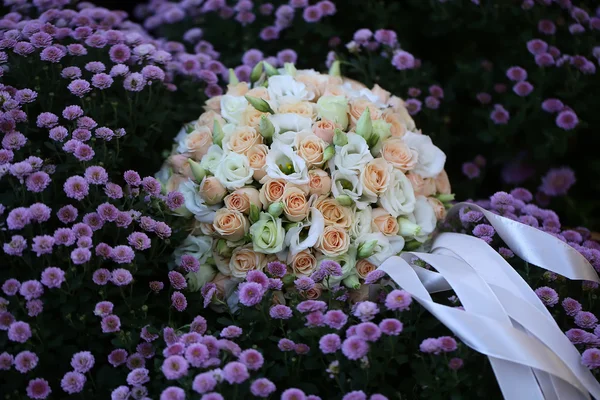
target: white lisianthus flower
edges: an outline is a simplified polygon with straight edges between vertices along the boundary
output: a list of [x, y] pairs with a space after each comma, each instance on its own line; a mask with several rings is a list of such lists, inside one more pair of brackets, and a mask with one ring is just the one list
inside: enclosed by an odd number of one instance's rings
[[418, 154], [418, 161], [413, 171], [424, 178], [434, 178], [443, 170], [446, 159], [444, 152], [433, 144], [430, 137], [425, 135], [407, 131], [403, 138], [404, 142], [410, 147], [415, 149]]
[[362, 235], [356, 239], [356, 245], [359, 250], [361, 245], [372, 244], [372, 254], [368, 257], [366, 257], [367, 261], [377, 266], [379, 266], [390, 257], [399, 253], [404, 248], [405, 240], [400, 236], [387, 237], [378, 231], [377, 233], [370, 233]]
[[347, 135], [348, 143], [343, 146], [336, 146], [335, 154], [330, 164], [330, 170], [338, 170], [347, 172], [352, 171], [360, 171], [369, 161], [374, 160], [368, 145], [364, 138], [354, 133], [348, 133]]
[[415, 197], [414, 190], [410, 182], [403, 172], [397, 169], [393, 169], [388, 189], [380, 196], [379, 201], [382, 207], [391, 215], [395, 218], [401, 215], [411, 214], [415, 207]]
[[244, 112], [249, 105], [248, 102], [244, 96], [223, 95], [220, 102], [221, 108], [221, 116], [230, 123], [236, 124], [240, 124], [243, 118]]
[[350, 230], [350, 235], [353, 240], [361, 236], [372, 232], [372, 210], [371, 206], [367, 206], [361, 210], [356, 210]]
[[181, 261], [181, 257], [184, 255], [190, 255], [197, 259], [201, 265], [205, 263], [207, 259], [211, 254], [212, 238], [208, 236], [199, 236], [189, 235], [173, 253], [175, 259], [175, 263], [179, 265]]
[[314, 93], [308, 91], [306, 85], [297, 81], [291, 75], [276, 75], [270, 77], [268, 80], [268, 88], [269, 98], [278, 104], [285, 102], [296, 102], [306, 100], [312, 100], [314, 97]]
[[293, 145], [297, 132], [306, 131], [311, 131], [312, 122], [310, 118], [301, 116], [293, 113], [285, 113], [281, 114], [275, 114], [268, 117], [275, 129], [273, 137], [273, 141], [277, 141], [289, 146]]
[[223, 157], [223, 149], [217, 145], [213, 145], [209, 147], [207, 154], [203, 156], [200, 162], [200, 166], [214, 175], [217, 167], [221, 161]]
[[250, 167], [248, 158], [244, 155], [232, 152], [230, 152], [224, 156], [218, 165], [215, 171], [215, 176], [226, 189], [238, 189], [253, 181], [254, 170]]
[[268, 176], [274, 179], [283, 179], [291, 183], [302, 185], [309, 183], [308, 171], [306, 163], [302, 158], [293, 151], [292, 147], [286, 145], [280, 142], [274, 142], [266, 158], [266, 172]]
[[174, 140], [177, 144], [177, 148], [180, 148], [185, 142], [185, 140], [188, 134], [188, 130], [185, 128], [190, 124], [187, 124], [183, 126], [175, 137]]
[[349, 107], [347, 98], [343, 96], [321, 96], [317, 102], [317, 111], [318, 117], [330, 121], [339, 125], [344, 130], [347, 128], [349, 121], [348, 117]]
[[414, 239], [422, 243], [424, 243], [434, 231], [437, 225], [437, 218], [434, 209], [424, 196], [418, 196], [415, 203], [414, 212], [408, 216], [408, 219], [420, 226], [421, 229]]
[[354, 100], [362, 98], [367, 100], [371, 102], [381, 109], [387, 106], [386, 104], [381, 102], [379, 96], [373, 93], [370, 89], [366, 88], [355, 89], [350, 82], [346, 82], [342, 87], [346, 95], [350, 100]]
[[362, 198], [363, 192], [363, 188], [358, 171], [346, 170], [338, 170], [333, 173], [332, 178], [332, 185], [331, 190], [334, 198], [345, 195], [354, 201], [357, 207], [362, 210], [370, 203]]
[[213, 223], [216, 211], [219, 207], [215, 206], [209, 206], [205, 203], [203, 198], [199, 195], [199, 185], [196, 185], [191, 179], [183, 182], [179, 185], [178, 190], [184, 197], [184, 207], [177, 209], [183, 211], [183, 216], [189, 216], [193, 215], [198, 221], [206, 223]]
[[[286, 234], [284, 243], [289, 249], [289, 255], [293, 257], [300, 252], [315, 246], [324, 229], [324, 217], [318, 209], [312, 207], [310, 217], [306, 223], [301, 222], [296, 226], [289, 229]], [[301, 241], [300, 234], [305, 227], [310, 227], [306, 237]]]

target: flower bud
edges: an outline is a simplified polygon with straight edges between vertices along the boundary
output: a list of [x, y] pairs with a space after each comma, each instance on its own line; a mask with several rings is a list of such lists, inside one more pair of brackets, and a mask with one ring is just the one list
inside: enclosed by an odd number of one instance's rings
[[370, 240], [372, 241], [365, 242], [361, 244], [358, 248], [358, 258], [367, 258], [373, 255], [375, 247], [377, 244], [377, 240]]
[[268, 77], [269, 76], [279, 75], [279, 73], [277, 69], [275, 68], [269, 63], [265, 61], [263, 61], [263, 63], [264, 69]]
[[143, 312], [147, 312], [148, 310], [148, 306], [144, 304], [141, 308]]
[[263, 63], [262, 61], [258, 63], [257, 63], [255, 67], [252, 70], [250, 75], [250, 79], [251, 83], [258, 81], [261, 77], [263, 70]]
[[215, 118], [213, 125], [213, 143], [219, 146], [220, 147], [222, 147], [222, 141], [224, 137], [224, 133], [220, 124], [218, 120], [216, 119]]
[[200, 166], [200, 164], [195, 161], [191, 159], [187, 160], [190, 165], [192, 173], [197, 182], [201, 182], [204, 178], [206, 175], [206, 170]]
[[284, 69], [287, 75], [289, 75], [293, 77], [295, 77], [297, 73], [297, 70], [294, 64], [292, 63], [285, 63], [284, 65]]
[[266, 115], [262, 115], [261, 118], [259, 125], [259, 130], [261, 135], [266, 139], [271, 139], [275, 131], [274, 125], [272, 123], [268, 118]]
[[364, 138], [368, 143], [372, 135], [373, 129], [372, 121], [371, 120], [370, 109], [367, 107], [359, 119], [357, 123], [356, 129], [356, 133]]
[[251, 223], [253, 223], [259, 220], [260, 215], [260, 211], [256, 205], [255, 204], [251, 204], [250, 207], [249, 219]]
[[454, 200], [455, 199], [455, 195], [453, 194], [439, 194], [436, 196], [435, 197], [443, 203], [448, 203]]
[[347, 287], [351, 289], [359, 289], [361, 285], [360, 284], [357, 274], [353, 274], [343, 279], [343, 284]]
[[334, 131], [334, 137], [333, 141], [334, 145], [339, 146], [344, 146], [348, 143], [348, 139], [346, 133], [341, 130], [342, 129], [336, 128]]
[[234, 85], [239, 83], [239, 81], [233, 69], [230, 68], [229, 71], [229, 83], [230, 85]]
[[331, 76], [340, 77], [341, 75], [340, 61], [339, 60], [335, 60], [332, 64], [329, 70], [329, 75]]
[[406, 218], [400, 217], [398, 218], [399, 230], [399, 236], [413, 237], [419, 234], [421, 230], [421, 227], [415, 223]]
[[292, 274], [286, 274], [282, 279], [283, 282], [285, 286], [289, 286], [294, 284], [293, 283], [296, 278], [296, 276]]
[[335, 147], [330, 145], [324, 150], [323, 157], [323, 162], [327, 162], [328, 161], [335, 155]]
[[422, 243], [421, 243], [416, 240], [410, 240], [412, 241], [407, 241], [403, 250], [406, 251], [412, 251], [417, 249], [422, 246]]
[[246, 95], [245, 97], [248, 102], [257, 110], [261, 112], [273, 114], [275, 113], [267, 102], [263, 99], [252, 96]]
[[281, 202], [276, 202], [269, 205], [267, 212], [275, 218], [279, 217], [282, 214], [283, 210], [283, 203]]
[[231, 257], [233, 251], [227, 244], [226, 240], [220, 238], [217, 242], [217, 247], [216, 245], [217, 252], [219, 255], [226, 258]]
[[335, 198], [340, 205], [345, 206], [347, 207], [352, 205], [353, 203], [352, 199], [347, 195], [340, 195]]

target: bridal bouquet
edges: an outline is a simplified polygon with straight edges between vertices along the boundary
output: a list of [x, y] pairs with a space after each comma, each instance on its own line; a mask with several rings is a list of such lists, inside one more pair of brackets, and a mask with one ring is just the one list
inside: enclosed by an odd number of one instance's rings
[[329, 75], [309, 70], [297, 70], [291, 63], [278, 71], [265, 62], [253, 69], [251, 84], [231, 80], [226, 95], [210, 98], [197, 122], [185, 126], [176, 138], [177, 143], [160, 175], [168, 190], [180, 190], [186, 203], [175, 212], [185, 218], [194, 218], [193, 231], [175, 255], [175, 265], [189, 271], [189, 254], [196, 256], [200, 265], [187, 275], [189, 289], [228, 299], [236, 285], [252, 270], [267, 271], [270, 276], [283, 278], [284, 292], [295, 291], [308, 298], [318, 298], [323, 290], [338, 288], [360, 289], [366, 275], [390, 257], [406, 249], [416, 249], [426, 242], [445, 213], [445, 204], [452, 199], [448, 178], [444, 170], [445, 154], [416, 128], [402, 101], [377, 85], [372, 89], [340, 77], [335, 64]]

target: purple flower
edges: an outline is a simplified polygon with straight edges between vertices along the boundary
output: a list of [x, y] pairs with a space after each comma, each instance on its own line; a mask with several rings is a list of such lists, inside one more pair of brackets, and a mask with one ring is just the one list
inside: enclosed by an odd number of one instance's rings
[[79, 176], [72, 176], [67, 179], [63, 187], [67, 197], [72, 198], [77, 200], [81, 200], [87, 196], [89, 192], [89, 185], [83, 177]]
[[447, 336], [443, 336], [438, 338], [439, 343], [441, 351], [446, 352], [452, 352], [456, 350], [457, 348], [457, 343], [455, 339], [451, 337]]
[[36, 378], [29, 381], [28, 386], [27, 384], [26, 392], [29, 398], [34, 399], [45, 399], [49, 396], [52, 391], [50, 387], [48, 382], [44, 379], [40, 378]]
[[412, 298], [410, 294], [403, 290], [399, 290], [397, 289], [392, 291], [386, 296], [385, 305], [389, 310], [394, 310], [401, 311], [408, 310], [412, 302]]
[[308, 345], [300, 343], [295, 345], [294, 349], [296, 353], [296, 354], [301, 355], [309, 354], [310, 348]]
[[392, 47], [397, 43], [397, 36], [395, 32], [391, 30], [382, 29], [378, 29], [380, 30], [375, 31], [374, 37], [376, 41], [382, 44], [387, 46]]
[[538, 31], [543, 34], [550, 35], [554, 35], [556, 31], [556, 26], [552, 21], [544, 19], [543, 19], [538, 22]]
[[39, 281], [35, 280], [30, 280], [22, 283], [20, 287], [19, 294], [25, 298], [26, 300], [30, 300], [38, 298], [42, 295], [44, 291], [42, 285]]
[[565, 130], [571, 130], [575, 128], [578, 124], [579, 120], [576, 114], [571, 110], [567, 109], [558, 113], [555, 121], [557, 126]]
[[185, 354], [185, 358], [192, 366], [196, 367], [200, 367], [208, 360], [210, 356], [208, 348], [204, 344], [198, 343], [193, 343], [186, 349]]
[[108, 174], [104, 168], [100, 166], [89, 166], [85, 171], [84, 175], [84, 179], [90, 184], [100, 185], [105, 184], [108, 180]]
[[54, 114], [49, 112], [42, 112], [44, 113], [39, 114], [37, 118], [37, 122], [36, 123], [38, 127], [43, 128], [51, 128], [57, 125], [58, 121], [58, 117]]
[[23, 251], [27, 248], [27, 242], [21, 235], [15, 235], [11, 237], [11, 242], [3, 244], [3, 250], [6, 254], [14, 256], [21, 256]]
[[329, 354], [334, 353], [341, 348], [341, 341], [340, 337], [336, 334], [327, 334], [322, 337], [319, 341], [319, 347], [324, 354]]
[[379, 327], [384, 334], [392, 336], [396, 336], [403, 331], [403, 324], [396, 319], [388, 318], [389, 319], [384, 319], [380, 322]]
[[111, 278], [111, 274], [109, 270], [102, 268], [97, 270], [93, 273], [93, 282], [98, 285], [105, 285], [109, 282]]
[[310, 6], [305, 8], [303, 12], [303, 18], [306, 22], [310, 23], [314, 23], [319, 21], [323, 16], [321, 9], [318, 6], [314, 5], [315, 6]]
[[422, 102], [421, 101], [417, 99], [412, 98], [405, 101], [405, 105], [407, 110], [410, 115], [414, 115], [418, 114], [421, 110], [422, 106]]
[[441, 344], [439, 339], [435, 338], [430, 338], [423, 340], [421, 344], [420, 345], [420, 351], [424, 353], [428, 353], [439, 354], [441, 350]]
[[108, 315], [112, 314], [114, 306], [112, 302], [108, 301], [102, 301], [97, 303], [94, 309], [94, 315], [102, 317], [108, 316]]
[[600, 350], [596, 348], [592, 348], [590, 349], [586, 349], [583, 353], [581, 359], [582, 364], [590, 369], [594, 369], [600, 367]]
[[345, 340], [342, 344], [342, 352], [348, 359], [353, 360], [357, 360], [363, 358], [367, 354], [369, 350], [369, 346], [367, 342], [360, 338], [356, 336], [351, 336]]
[[35, 317], [43, 312], [43, 303], [40, 299], [36, 299], [34, 300], [30, 300], [26, 302], [26, 307], [28, 311], [28, 315], [31, 317]]
[[275, 385], [271, 381], [266, 378], [260, 378], [255, 380], [250, 387], [250, 391], [254, 396], [259, 397], [266, 398], [270, 396], [276, 389]]
[[111, 253], [111, 259], [119, 264], [128, 264], [132, 262], [135, 257], [135, 252], [131, 247], [124, 245], [120, 245], [115, 247]]
[[521, 97], [524, 97], [529, 95], [534, 90], [533, 85], [526, 81], [521, 81], [516, 83], [513, 87], [513, 89], [514, 93]]
[[74, 79], [68, 86], [69, 91], [73, 94], [79, 97], [83, 97], [86, 94], [91, 91], [91, 87], [89, 82], [85, 80], [81, 79]]
[[239, 361], [245, 365], [248, 369], [253, 370], [257, 370], [261, 368], [264, 363], [264, 359], [261, 353], [253, 349], [249, 349], [241, 352], [239, 356]]
[[152, 196], [157, 196], [160, 194], [161, 190], [161, 186], [160, 182], [156, 179], [152, 177], [145, 177], [142, 181], [141, 183], [143, 188], [146, 192]]
[[545, 41], [538, 39], [533, 39], [529, 41], [528, 41], [526, 46], [529, 52], [533, 55], [537, 55], [543, 53], [545, 53], [548, 49], [548, 45]]
[[140, 386], [150, 381], [149, 375], [149, 371], [145, 368], [136, 368], [128, 374], [126, 379], [127, 383], [131, 386]]
[[279, 277], [284, 277], [287, 271], [287, 266], [283, 263], [279, 261], [272, 261], [267, 264], [267, 270], [272, 276]]
[[271, 308], [269, 312], [270, 316], [274, 319], [288, 319], [292, 317], [292, 309], [287, 306], [279, 304], [272, 307]]
[[564, 109], [564, 104], [559, 100], [554, 98], [551, 98], [544, 100], [542, 104], [542, 109], [547, 112], [551, 113], [555, 113], [560, 111]]
[[536, 289], [535, 292], [542, 302], [548, 307], [552, 307], [558, 303], [559, 297], [555, 290], [549, 287], [545, 286]]
[[17, 230], [22, 229], [31, 222], [31, 214], [29, 209], [23, 207], [19, 207], [10, 211], [7, 218], [7, 225], [10, 230]]
[[371, 322], [364, 322], [357, 325], [355, 329], [356, 336], [364, 340], [374, 342], [378, 340], [381, 335], [381, 331], [379, 327], [375, 324]]
[[40, 223], [45, 222], [50, 219], [51, 213], [51, 209], [47, 205], [40, 203], [33, 203], [29, 208], [31, 218], [32, 222], [36, 222]]
[[44, 235], [40, 236], [35, 236], [33, 239], [32, 249], [38, 257], [45, 254], [51, 254], [53, 250], [54, 243], [55, 241], [53, 237], [48, 235]]
[[217, 383], [215, 376], [213, 372], [205, 372], [197, 375], [194, 379], [192, 385], [192, 389], [198, 393], [203, 394], [212, 391], [216, 387]]
[[440, 104], [440, 100], [432, 96], [427, 96], [425, 99], [425, 106], [430, 109], [438, 109]]
[[548, 196], [558, 196], [565, 195], [573, 184], [576, 182], [574, 171], [566, 167], [561, 168], [551, 169], [542, 179], [542, 185], [539, 189]]
[[0, 370], [4, 370], [5, 371], [10, 370], [12, 365], [14, 361], [14, 357], [10, 354], [6, 352], [4, 352], [0, 354]]
[[125, 363], [128, 355], [127, 351], [123, 349], [115, 349], [109, 354], [108, 359], [109, 363], [114, 367], [116, 367]]
[[180, 312], [184, 311], [187, 307], [187, 300], [183, 293], [176, 291], [172, 294], [171, 299], [172, 306], [176, 309], [176, 310]]
[[281, 396], [281, 400], [306, 400], [306, 396], [302, 390], [294, 388], [291, 388], [284, 391]]
[[486, 224], [479, 224], [473, 229], [472, 233], [477, 237], [490, 237], [494, 236], [495, 232], [494, 228], [490, 225]]
[[52, 180], [46, 172], [41, 171], [37, 171], [30, 175], [26, 179], [26, 184], [27, 190], [35, 193], [39, 193], [45, 190], [48, 186]]
[[80, 248], [74, 249], [71, 253], [71, 259], [74, 264], [79, 265], [83, 264], [87, 262], [91, 259], [91, 252], [88, 248], [84, 248], [78, 247]]
[[365, 393], [361, 390], [357, 390], [348, 393], [343, 396], [342, 400], [367, 400], [367, 397]]
[[18, 291], [21, 285], [19, 281], [15, 279], [12, 278], [7, 280], [3, 283], [2, 288], [3, 292], [8, 296], [14, 296]]
[[552, 55], [548, 53], [542, 53], [535, 56], [535, 61], [538, 66], [545, 67], [551, 66], [555, 64], [555, 61]]
[[20, 372], [24, 374], [33, 369], [37, 366], [39, 359], [36, 354], [29, 351], [23, 351], [16, 355], [14, 361], [15, 369]]
[[111, 282], [117, 286], [123, 286], [127, 285], [132, 282], [133, 278], [132, 274], [128, 270], [120, 268], [113, 271], [112, 270], [111, 278]]
[[103, 316], [101, 323], [102, 332], [105, 333], [119, 332], [120, 330], [120, 325], [121, 325], [119, 317], [115, 315], [108, 315], [104, 317]]
[[94, 356], [88, 351], [82, 351], [74, 354], [71, 360], [71, 365], [75, 371], [84, 374], [90, 370], [94, 366], [95, 360]]
[[315, 286], [315, 284], [314, 280], [309, 277], [300, 277], [294, 281], [295, 288], [299, 291], [307, 291], [311, 289]]
[[305, 325], [309, 327], [317, 327], [322, 326], [325, 324], [324, 320], [324, 316], [322, 312], [318, 311], [313, 311], [315, 312], [309, 313], [306, 317], [307, 321]]
[[244, 305], [249, 307], [253, 306], [257, 304], [262, 300], [264, 292], [263, 288], [260, 284], [253, 282], [245, 282], [239, 285], [239, 292], [240, 302]]
[[86, 381], [86, 377], [82, 374], [77, 372], [71, 371], [73, 372], [67, 372], [64, 376], [61, 381], [61, 386], [63, 390], [67, 393], [71, 394], [78, 393], [82, 391]]
[[491, 112], [490, 117], [495, 124], [500, 124], [498, 125], [507, 124], [510, 118], [510, 114], [509, 113], [502, 105], [498, 104], [494, 105], [494, 110]]
[[282, 351], [286, 352], [287, 351], [293, 351], [295, 347], [295, 343], [292, 341], [286, 338], [283, 338], [279, 340], [278, 344], [278, 348]]
[[174, 289], [179, 290], [185, 289], [187, 287], [187, 283], [185, 277], [180, 273], [176, 271], [170, 271], [168, 274], [169, 280]]
[[339, 330], [347, 323], [348, 316], [340, 310], [329, 310], [324, 316], [324, 323], [331, 328]]
[[588, 329], [594, 329], [598, 323], [598, 319], [593, 313], [584, 311], [579, 311], [575, 316], [575, 321], [574, 319], [575, 324], [581, 328]]
[[455, 357], [455, 358], [450, 359], [449, 363], [448, 361], [448, 366], [450, 369], [455, 371], [460, 369], [463, 367], [464, 363], [464, 361], [460, 358]]
[[403, 50], [398, 50], [394, 55], [392, 59], [392, 64], [396, 69], [401, 70], [411, 69], [415, 67], [415, 59], [413, 55]]
[[109, 50], [109, 54], [111, 61], [117, 64], [125, 63], [131, 56], [131, 52], [129, 47], [123, 44], [114, 44]]
[[568, 297], [563, 300], [561, 304], [567, 315], [571, 316], [572, 317], [576, 316], [582, 309], [582, 305], [576, 300]]
[[126, 77], [123, 83], [124, 88], [129, 91], [136, 92], [142, 91], [146, 85], [146, 80], [141, 73], [132, 73]]
[[160, 396], [160, 400], [185, 400], [185, 392], [182, 388], [172, 386], [167, 388], [162, 392]]
[[42, 50], [40, 54], [40, 60], [47, 61], [53, 63], [59, 63], [62, 58], [66, 56], [66, 51], [56, 46], [49, 46]]

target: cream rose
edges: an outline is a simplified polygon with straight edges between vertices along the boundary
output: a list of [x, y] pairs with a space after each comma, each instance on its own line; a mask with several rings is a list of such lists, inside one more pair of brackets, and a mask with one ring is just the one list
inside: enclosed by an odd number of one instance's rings
[[370, 114], [372, 120], [380, 119], [382, 115], [382, 112], [375, 104], [368, 100], [361, 98], [359, 98], [350, 102], [350, 109], [349, 113], [351, 118], [352, 124], [355, 125], [365, 110], [369, 107]]
[[220, 113], [210, 110], [209, 110], [201, 114], [195, 124], [195, 129], [199, 129], [201, 126], [205, 126], [210, 129], [211, 133], [214, 125], [214, 121], [217, 120], [222, 126], [227, 122], [221, 117]]
[[445, 207], [443, 203], [438, 199], [433, 197], [428, 197], [427, 200], [435, 212], [436, 218], [438, 221], [443, 220], [446, 216], [447, 212]]
[[248, 214], [250, 210], [251, 204], [255, 205], [260, 209], [262, 206], [260, 201], [259, 194], [258, 190], [252, 187], [247, 187], [238, 189], [228, 195], [224, 199], [224, 201], [226, 208], [244, 213], [244, 214]]
[[392, 137], [402, 138], [406, 132], [406, 127], [402, 120], [401, 116], [393, 111], [392, 109], [389, 109], [384, 112], [382, 117], [384, 121], [390, 124], [390, 132]]
[[191, 170], [190, 164], [189, 164], [187, 156], [179, 154], [174, 154], [167, 159], [167, 165], [172, 169], [173, 173], [187, 178], [194, 179], [194, 176]]
[[235, 249], [231, 257], [229, 266], [231, 271], [231, 275], [236, 278], [245, 278], [248, 272], [252, 270], [262, 270], [264, 267], [264, 255], [254, 251], [249, 245], [241, 247]]
[[231, 134], [227, 137], [228, 141], [223, 148], [227, 151], [233, 151], [233, 152], [246, 155], [250, 148], [263, 143], [263, 137], [254, 128], [247, 126], [240, 126], [235, 128]]
[[213, 177], [205, 177], [202, 181], [200, 185], [199, 190], [200, 194], [205, 201], [209, 205], [215, 205], [221, 202], [226, 195], [227, 195], [227, 191], [217, 178]]
[[299, 115], [314, 120], [316, 116], [316, 112], [315, 108], [314, 103], [307, 102], [303, 100], [302, 102], [290, 103], [284, 103], [280, 105], [277, 111], [280, 113], [291, 113]]
[[306, 163], [308, 167], [319, 167], [323, 165], [324, 161], [323, 155], [326, 147], [327, 147], [325, 142], [317, 136], [308, 132], [299, 132], [296, 138], [296, 143], [297, 153]]
[[397, 168], [404, 172], [414, 169], [418, 161], [418, 154], [416, 150], [411, 148], [407, 145], [399, 138], [390, 138], [384, 142], [381, 151], [382, 157], [395, 168]]
[[348, 250], [350, 243], [350, 237], [345, 229], [335, 226], [326, 226], [322, 234], [317, 243], [316, 248], [322, 252], [325, 256], [336, 256], [346, 252]]
[[241, 212], [224, 208], [217, 210], [213, 226], [217, 234], [218, 234], [225, 239], [233, 242], [241, 240], [249, 231], [249, 223], [246, 217]]
[[262, 112], [257, 110], [253, 106], [248, 106], [245, 110], [243, 114], [242, 120], [243, 124], [252, 127], [250, 128], [258, 129], [260, 124], [261, 118], [264, 115], [268, 116], [271, 114]]
[[283, 210], [285, 215], [289, 221], [296, 222], [302, 221], [308, 216], [309, 208], [309, 204], [303, 191], [299, 188], [290, 185], [285, 189], [281, 199], [283, 203]]
[[306, 249], [298, 253], [293, 256], [288, 256], [287, 262], [291, 267], [293, 272], [297, 275], [308, 276], [312, 274], [315, 270], [317, 266], [317, 260], [310, 250]]
[[252, 177], [255, 171], [250, 167], [248, 158], [245, 155], [232, 152], [226, 154], [218, 165], [215, 171], [215, 177], [228, 189], [235, 189], [240, 188], [247, 184], [252, 182]]
[[188, 134], [179, 145], [177, 149], [178, 153], [184, 153], [189, 154], [192, 159], [199, 161], [207, 152], [209, 148], [213, 143], [211, 130], [207, 126], [202, 126]]
[[309, 300], [315, 300], [321, 297], [323, 289], [323, 285], [322, 285], [318, 283], [314, 285], [314, 287], [308, 290], [303, 292], [302, 295], [305, 298]]
[[352, 212], [350, 208], [341, 205], [333, 198], [323, 196], [316, 201], [314, 206], [320, 211], [323, 216], [326, 226], [335, 226], [348, 229], [352, 226]]
[[412, 130], [416, 129], [416, 126], [413, 119], [412, 119], [407, 110], [404, 102], [400, 97], [392, 96], [388, 103], [391, 107], [393, 111], [397, 114], [400, 120], [406, 128], [408, 130]]
[[189, 178], [183, 176], [178, 174], [172, 174], [168, 179], [165, 186], [167, 192], [178, 190], [179, 186], [183, 183], [189, 181]]
[[314, 169], [309, 171], [309, 185], [310, 195], [315, 194], [319, 196], [326, 195], [330, 193], [331, 189], [331, 178], [327, 172], [321, 169]]
[[270, 100], [269, 94], [267, 88], [260, 86], [249, 90], [245, 95], [250, 96], [262, 99], [267, 101]]
[[253, 176], [254, 180], [260, 181], [266, 174], [265, 168], [266, 158], [268, 154], [269, 150], [268, 146], [263, 144], [260, 144], [253, 146], [247, 151], [246, 156], [248, 157], [250, 166], [254, 171]]
[[377, 84], [375, 84], [371, 91], [374, 95], [378, 97], [379, 102], [382, 103], [387, 104], [390, 98], [391, 94], [390, 92], [384, 89]]
[[341, 129], [345, 130], [348, 125], [348, 110], [349, 112], [348, 102], [345, 96], [322, 96], [317, 103], [318, 116], [322, 119], [326, 119], [339, 125]]
[[367, 163], [360, 176], [363, 189], [362, 195], [372, 199], [371, 202], [375, 202], [378, 196], [379, 196], [387, 190], [390, 183], [390, 180], [393, 167], [385, 160], [381, 158], [377, 158]]
[[246, 95], [249, 90], [248, 84], [245, 82], [240, 82], [236, 84], [229, 84], [227, 87], [227, 91], [226, 95], [237, 96], [242, 96]]
[[397, 218], [392, 217], [388, 212], [381, 208], [375, 208], [372, 212], [372, 228], [373, 232], [380, 232], [387, 236], [394, 236], [398, 234], [399, 228]]
[[221, 97], [223, 96], [216, 96], [209, 99], [205, 102], [204, 109], [206, 111], [213, 111], [219, 114], [221, 113]]
[[282, 197], [286, 187], [286, 181], [282, 179], [274, 179], [266, 177], [260, 182], [262, 186], [259, 191], [259, 197], [264, 209], [267, 209], [269, 205], [280, 200]]
[[377, 269], [377, 267], [366, 259], [360, 259], [356, 264], [356, 270], [358, 274], [358, 275], [361, 279], [365, 279], [368, 274], [373, 271]]
[[345, 92], [343, 88], [340, 84], [335, 84], [329, 83], [326, 87], [323, 96], [333, 96], [331, 97], [340, 96], [345, 96]]
[[436, 192], [437, 192], [441, 194], [451, 194], [451, 187], [448, 176], [445, 170], [441, 170], [443, 171], [435, 178]]
[[336, 126], [334, 123], [326, 119], [322, 119], [316, 122], [312, 127], [313, 133], [328, 144], [332, 144], [335, 132]]

